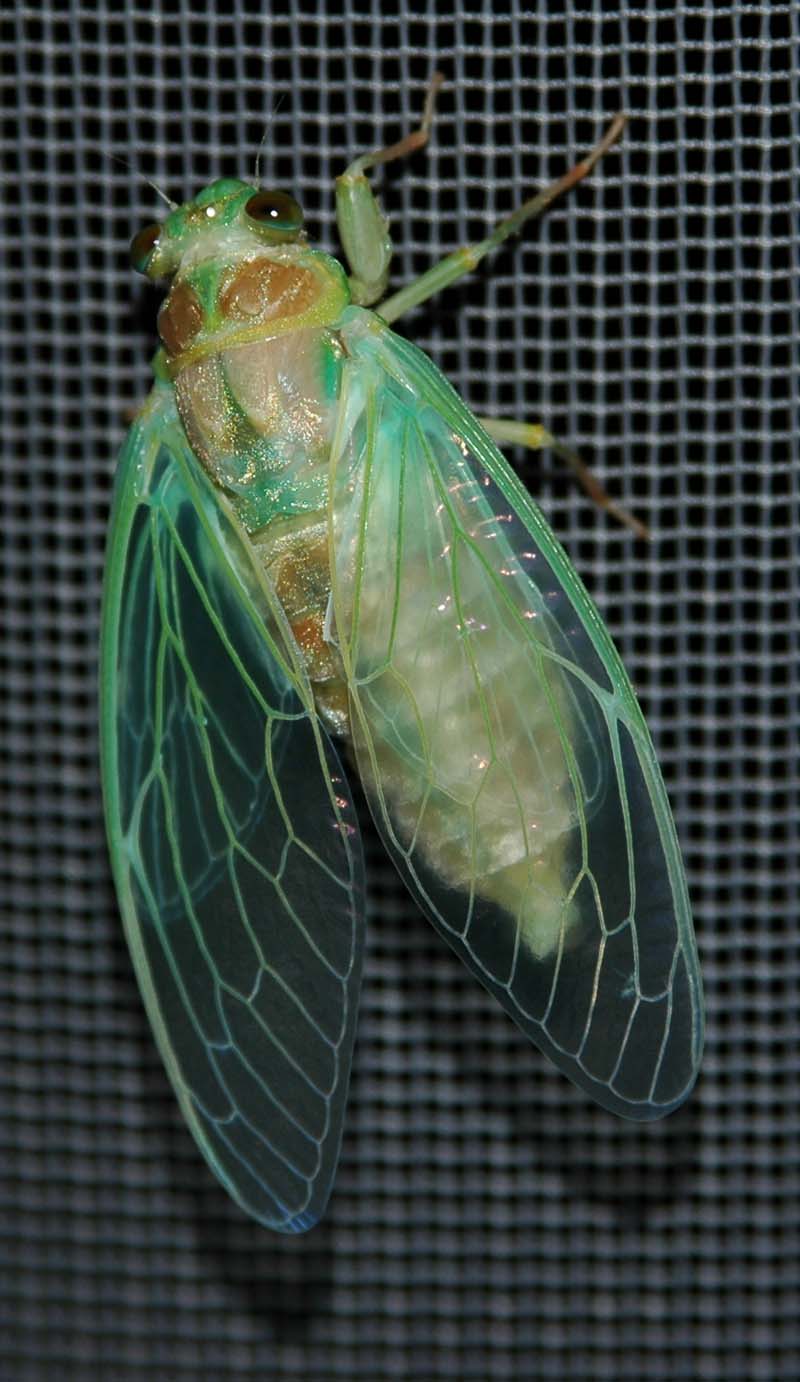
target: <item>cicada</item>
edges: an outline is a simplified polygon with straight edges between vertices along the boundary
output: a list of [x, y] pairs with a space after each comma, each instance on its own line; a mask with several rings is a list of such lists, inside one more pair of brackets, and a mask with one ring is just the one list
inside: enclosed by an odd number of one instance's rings
[[667, 795], [634, 693], [600, 617], [549, 526], [488, 435], [428, 357], [389, 324], [469, 269], [592, 167], [619, 132], [618, 121], [589, 157], [503, 222], [481, 243], [457, 251], [393, 297], [384, 297], [393, 245], [366, 173], [425, 143], [435, 82], [421, 128], [398, 144], [356, 160], [336, 182], [337, 221], [348, 267], [309, 244], [293, 196], [224, 178], [133, 239], [133, 267], [171, 285], [159, 315], [153, 391], [132, 425], [119, 462], [108, 547], [101, 643], [102, 772], [110, 853], [122, 917], [147, 1012], [184, 1117], [213, 1172], [243, 1209], [273, 1230], [307, 1230], [326, 1206], [339, 1154], [361, 979], [365, 904], [362, 844], [343, 759], [358, 775], [378, 832], [417, 905], [521, 1028], [580, 1087], [608, 1109], [638, 1120], [672, 1111], [693, 1086], [702, 1046], [702, 994], [686, 884]]

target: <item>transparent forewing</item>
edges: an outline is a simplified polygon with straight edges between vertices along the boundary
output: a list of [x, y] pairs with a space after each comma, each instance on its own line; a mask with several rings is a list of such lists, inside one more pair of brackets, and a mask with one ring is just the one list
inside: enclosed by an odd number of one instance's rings
[[634, 1118], [654, 1118], [680, 1103], [695, 1078], [702, 1042], [702, 1000], [688, 898], [670, 810], [647, 732], [624, 671], [594, 608], [557, 542], [492, 443], [428, 359], [365, 312], [352, 309], [342, 331], [349, 359], [334, 454], [330, 516], [335, 559], [335, 629], [350, 678], [354, 736], [360, 771], [376, 821], [399, 869], [429, 917], [519, 1024], [569, 1076], [606, 1106]]
[[157, 390], [132, 432], [121, 463], [109, 546], [102, 647], [102, 739], [108, 835], [120, 904], [141, 988], [162, 1054], [188, 1123], [214, 1172], [243, 1208], [268, 1226], [289, 1231], [308, 1228], [324, 1209], [337, 1160], [354, 1033], [361, 963], [363, 878], [360, 839], [339, 760], [316, 718], [310, 693], [281, 633], [280, 612], [252, 560], [247, 538], [217, 499], [188, 447], [168, 389]]

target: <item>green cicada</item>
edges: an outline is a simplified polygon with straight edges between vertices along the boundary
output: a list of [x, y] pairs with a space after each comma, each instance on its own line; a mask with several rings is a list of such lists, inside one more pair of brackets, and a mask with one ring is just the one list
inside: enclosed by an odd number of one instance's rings
[[[619, 131], [619, 121], [585, 161], [498, 226], [485, 241], [451, 255], [409, 287], [384, 299], [392, 245], [365, 173], [419, 146], [427, 136], [434, 84], [422, 128], [396, 146], [356, 161], [337, 182], [337, 218], [350, 271], [307, 243], [300, 209], [291, 196], [221, 179], [132, 241], [133, 265], [150, 278], [172, 280], [160, 316], [154, 390], [133, 425], [120, 459], [109, 541], [102, 630], [102, 755], [107, 828], [119, 903], [146, 1008], [184, 1115], [209, 1165], [240, 1206], [272, 1229], [305, 1230], [324, 1212], [338, 1157], [358, 1006], [365, 913], [360, 835], [341, 756], [355, 763], [379, 833], [417, 904], [518, 1024], [574, 1081], [607, 1108], [639, 1120], [666, 1114], [688, 1095], [702, 1047], [702, 994], [684, 874], [665, 790], [635, 696], [601, 620], [557, 540], [481, 425], [425, 355], [389, 328], [389, 322], [462, 274], [591, 168]], [[492, 424], [497, 436], [527, 432], [511, 424]]]

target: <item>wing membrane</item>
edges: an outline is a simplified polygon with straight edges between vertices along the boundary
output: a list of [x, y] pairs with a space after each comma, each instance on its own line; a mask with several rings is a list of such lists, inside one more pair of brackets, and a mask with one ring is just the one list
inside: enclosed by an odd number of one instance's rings
[[432, 921], [521, 1026], [562, 1069], [603, 1104], [634, 1119], [655, 1117], [680, 1103], [694, 1082], [702, 1041], [702, 1000], [688, 898], [669, 805], [644, 722], [623, 668], [594, 608], [557, 542], [492, 443], [425, 355], [355, 308], [342, 331], [349, 355], [334, 452], [331, 503], [336, 628], [351, 685], [352, 719], [359, 767], [378, 828], [409, 886]]
[[102, 682], [103, 766], [109, 841], [123, 918], [145, 1003], [184, 1114], [211, 1168], [243, 1208], [270, 1227], [291, 1231], [310, 1227], [324, 1209], [338, 1156], [356, 1018], [363, 932], [363, 869], [358, 831], [340, 763], [313, 710], [311, 692], [283, 634], [280, 610], [253, 563], [246, 538], [212, 490], [189, 449], [168, 390], [157, 390], [134, 428], [121, 464], [111, 532], [103, 619]]

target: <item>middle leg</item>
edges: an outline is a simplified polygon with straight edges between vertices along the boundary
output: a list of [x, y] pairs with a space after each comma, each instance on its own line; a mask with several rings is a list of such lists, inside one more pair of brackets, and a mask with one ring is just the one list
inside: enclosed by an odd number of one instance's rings
[[528, 424], [510, 420], [483, 417], [478, 419], [487, 432], [496, 442], [521, 445], [534, 450], [548, 448], [570, 468], [587, 494], [597, 506], [610, 514], [642, 539], [649, 540], [649, 530], [642, 522], [611, 498], [595, 475], [578, 454], [555, 439], [551, 433], [540, 424]]

